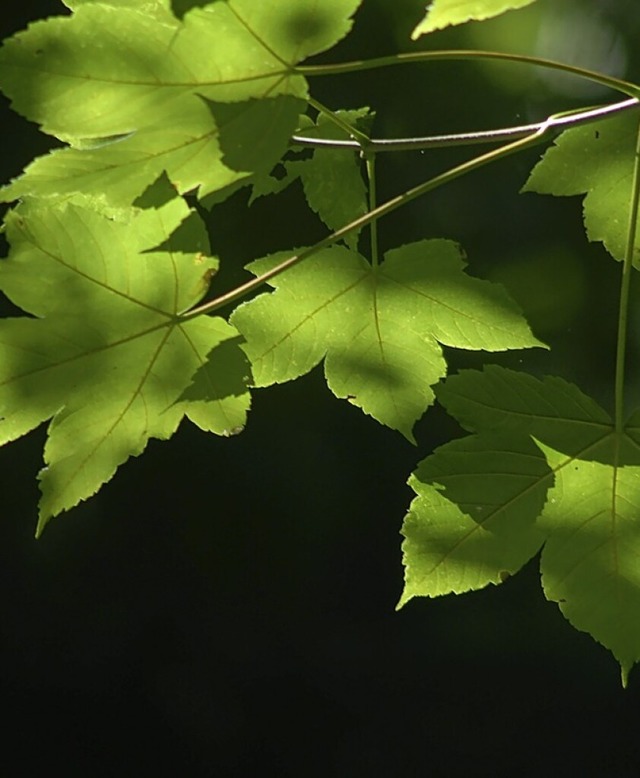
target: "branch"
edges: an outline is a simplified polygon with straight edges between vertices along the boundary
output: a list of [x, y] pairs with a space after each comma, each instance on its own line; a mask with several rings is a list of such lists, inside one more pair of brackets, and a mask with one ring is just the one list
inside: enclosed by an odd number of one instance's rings
[[294, 73], [307, 77], [329, 76], [363, 71], [396, 65], [417, 63], [442, 60], [462, 60], [485, 59], [499, 60], [537, 66], [544, 68], [558, 70], [571, 74], [634, 97], [640, 96], [640, 86], [614, 77], [561, 62], [538, 57], [501, 52], [465, 50], [443, 50], [441, 51], [425, 51], [400, 54], [336, 64], [308, 66], [299, 66], [294, 68]]
[[638, 210], [640, 203], [640, 126], [637, 133], [634, 162], [627, 237], [622, 273], [619, 310], [616, 356], [615, 379], [615, 428], [619, 439], [623, 432], [624, 426], [624, 397], [625, 369], [628, 329], [631, 275], [634, 262], [636, 239], [638, 231]]
[[472, 145], [524, 138], [546, 128], [554, 128], [558, 130], [589, 123], [638, 107], [640, 100], [636, 98], [631, 98], [616, 103], [554, 115], [540, 122], [512, 127], [483, 131], [410, 138], [386, 139], [370, 139], [366, 143], [356, 140], [343, 140], [316, 138], [294, 135], [291, 139], [291, 145], [308, 147], [339, 148], [362, 150], [373, 153]]
[[332, 233], [313, 245], [290, 257], [263, 274], [215, 298], [177, 316], [177, 321], [186, 321], [205, 314], [209, 314], [248, 295], [276, 276], [317, 252], [333, 244], [351, 232], [359, 229], [421, 196], [476, 169], [521, 150], [540, 143], [554, 126], [558, 117], [552, 116], [534, 133], [474, 158], [443, 173], [387, 201], [345, 226]]

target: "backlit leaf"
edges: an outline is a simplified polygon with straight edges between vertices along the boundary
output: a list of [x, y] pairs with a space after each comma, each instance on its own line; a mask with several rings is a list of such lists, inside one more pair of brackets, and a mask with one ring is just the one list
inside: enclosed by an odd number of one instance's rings
[[[176, 315], [198, 302], [206, 292], [217, 262], [200, 252], [185, 253], [181, 245], [186, 237], [199, 237], [203, 230], [188, 223], [195, 218], [181, 198], [173, 198], [159, 208], [111, 209], [108, 215], [96, 212], [91, 201], [50, 204], [25, 203], [7, 216], [7, 233], [13, 249], [8, 259], [0, 263], [0, 289], [17, 305], [37, 317], [7, 318], [0, 323], [0, 444], [13, 440], [52, 417], [45, 452], [46, 466], [41, 475], [42, 498], [39, 531], [49, 518], [95, 493], [129, 456], [141, 453], [150, 437], [169, 438], [185, 415], [203, 428], [221, 434], [243, 426], [249, 403], [247, 390], [248, 370], [237, 344], [238, 333], [222, 319], [205, 317], [183, 322]], [[188, 389], [193, 377], [199, 373], [197, 393]]]
[[[346, 149], [316, 148], [311, 159], [303, 161], [294, 161], [287, 164], [289, 174], [301, 177], [308, 204], [331, 230], [336, 230], [364, 215], [367, 210], [367, 193], [362, 174], [362, 164], [357, 151]], [[348, 135], [324, 114], [320, 114], [316, 125], [311, 128], [307, 128], [300, 134], [306, 137], [317, 137], [331, 139], [345, 139]], [[351, 126], [357, 126], [372, 117], [368, 108], [351, 111], [337, 111], [335, 115]], [[343, 239], [351, 249], [357, 249], [359, 231], [354, 231]]]
[[619, 433], [608, 415], [576, 387], [558, 378], [539, 379], [495, 366], [450, 377], [438, 390], [438, 397], [466, 427], [480, 434], [444, 445], [421, 463], [409, 482], [416, 494], [403, 528], [406, 584], [400, 605], [415, 596], [435, 596], [497, 583], [527, 561], [544, 541], [541, 562], [543, 585], [547, 598], [558, 603], [567, 620], [609, 648], [621, 664], [624, 682], [632, 665], [640, 659], [640, 533], [640, 451], [637, 411]]
[[531, 4], [535, 0], [435, 0], [427, 6], [427, 14], [423, 21], [414, 29], [412, 36], [414, 40], [424, 34], [452, 25], [461, 24], [471, 20], [483, 20], [497, 16], [509, 10], [522, 8]]
[[484, 433], [516, 433], [532, 436], [550, 446], [565, 445], [570, 441], [572, 453], [580, 453], [609, 433], [611, 425], [610, 415], [574, 385], [560, 378], [549, 376], [539, 379], [531, 375], [489, 365], [481, 372], [466, 370], [448, 378], [437, 390], [438, 400], [467, 430]]
[[593, 453], [600, 461], [569, 459], [562, 453], [543, 446], [549, 465], [556, 471], [556, 485], [550, 494], [540, 525], [550, 534], [541, 558], [542, 583], [547, 598], [558, 603], [565, 617], [577, 628], [587, 632], [611, 651], [621, 665], [624, 684], [633, 664], [640, 660], [640, 535], [638, 528], [640, 521], [640, 449], [630, 447], [624, 438], [622, 448], [628, 452], [627, 465], [616, 450], [622, 442], [612, 434], [600, 444], [599, 450]]
[[[523, 190], [562, 196], [585, 194], [583, 210], [585, 228], [590, 241], [602, 241], [613, 258], [624, 259], [627, 239], [636, 139], [638, 131], [638, 117], [636, 113], [626, 113], [621, 116], [565, 131], [545, 154], [533, 170]], [[636, 237], [634, 260], [637, 264], [640, 257], [640, 238]]]
[[482, 588], [490, 583], [498, 584], [521, 568], [540, 548], [545, 537], [535, 523], [544, 505], [547, 490], [551, 482], [549, 469], [543, 456], [533, 442], [523, 437], [516, 441], [496, 436], [473, 436], [446, 444], [421, 463], [409, 482], [416, 494], [402, 528], [405, 571], [405, 587], [398, 607], [417, 596], [432, 597]]
[[[100, 4], [115, 8], [125, 8], [131, 10], [135, 10], [163, 21], [172, 23], [176, 20], [173, 17], [171, 6], [171, 0], [62, 0], [63, 4], [70, 9], [75, 11], [82, 6], [90, 4]], [[207, 3], [212, 0], [206, 0]]]
[[[4, 194], [5, 201], [29, 194], [64, 195], [74, 191], [107, 195], [109, 201], [126, 205], [165, 170], [182, 193], [199, 187], [201, 196], [224, 188], [251, 173], [268, 171], [283, 154], [307, 95], [306, 80], [294, 72], [295, 63], [330, 46], [347, 33], [360, 0], [328, 0], [320, 5], [313, 1], [256, 3], [251, 0], [230, 0], [192, 9], [181, 22], [169, 15], [145, 13], [140, 2], [130, 9], [97, 3], [80, 3], [73, 15], [39, 22], [5, 42], [0, 52], [0, 85], [17, 111], [42, 125], [43, 130], [75, 146], [40, 159]], [[226, 159], [224, 133], [227, 137], [245, 134], [250, 126], [250, 141], [235, 149], [233, 164]], [[209, 104], [239, 103], [231, 119], [221, 120]]]
[[[324, 358], [327, 383], [337, 397], [346, 398], [382, 423], [399, 430], [412, 441], [412, 426], [434, 399], [432, 387], [447, 371], [440, 344], [468, 349], [496, 351], [542, 345], [531, 333], [519, 311], [502, 288], [464, 274], [465, 264], [455, 243], [432, 239], [389, 251], [383, 264], [376, 270], [356, 253], [338, 246], [322, 251], [270, 281], [278, 290], [237, 307], [231, 320], [247, 340], [245, 348], [251, 362], [255, 385], [262, 386], [287, 381], [305, 374]], [[260, 273], [282, 261], [287, 255], [277, 255], [251, 264], [251, 272]]]

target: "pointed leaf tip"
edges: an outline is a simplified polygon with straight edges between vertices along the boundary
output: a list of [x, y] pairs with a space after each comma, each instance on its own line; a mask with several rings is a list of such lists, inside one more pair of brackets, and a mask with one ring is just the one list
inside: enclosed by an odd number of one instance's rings
[[422, 35], [450, 26], [462, 24], [472, 20], [481, 21], [497, 16], [509, 10], [516, 10], [532, 4], [535, 0], [435, 0], [427, 6], [427, 13], [425, 17], [416, 27], [411, 36], [414, 41]]
[[628, 687], [628, 679], [631, 668], [630, 666], [621, 665], [621, 683], [624, 690]]
[[628, 675], [634, 663], [640, 660], [640, 574], [637, 563], [640, 551], [636, 520], [640, 514], [640, 469], [636, 446], [629, 446], [624, 436], [618, 437], [613, 432], [588, 449], [589, 461], [541, 445], [548, 462], [555, 472], [555, 483], [541, 517], [540, 526], [548, 535], [541, 557], [540, 565], [545, 596], [551, 601], [559, 603], [563, 615], [574, 627], [587, 633], [611, 651], [621, 666], [622, 684], [626, 685]]

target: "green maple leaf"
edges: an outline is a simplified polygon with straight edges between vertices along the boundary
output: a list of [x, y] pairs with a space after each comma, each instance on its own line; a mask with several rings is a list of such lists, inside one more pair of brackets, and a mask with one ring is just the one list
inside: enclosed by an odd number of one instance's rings
[[406, 584], [400, 605], [415, 597], [465, 591], [500, 582], [520, 567], [543, 545], [540, 565], [545, 596], [557, 603], [570, 622], [609, 648], [622, 666], [624, 682], [632, 665], [640, 659], [640, 431], [640, 412], [630, 418], [623, 433], [617, 433], [609, 415], [576, 387], [558, 378], [539, 378], [489, 366], [483, 372], [465, 371], [448, 379], [438, 390], [438, 397], [455, 417], [476, 435], [446, 444], [421, 463], [409, 482], [417, 494], [403, 527]]
[[[239, 349], [237, 332], [222, 319], [204, 317], [184, 322], [178, 315], [202, 299], [218, 262], [208, 257], [203, 225], [180, 198], [174, 198], [156, 208], [113, 209], [99, 214], [88, 199], [62, 204], [24, 203], [7, 216], [7, 235], [13, 247], [8, 259], [0, 263], [0, 289], [17, 305], [34, 316], [4, 319], [0, 324], [0, 445], [13, 440], [51, 418], [45, 450], [46, 466], [40, 476], [42, 494], [39, 533], [50, 516], [68, 509], [97, 491], [129, 456], [140, 454], [149, 438], [170, 438], [185, 415], [202, 428], [223, 435], [242, 428], [249, 404], [247, 363]], [[201, 248], [185, 253], [184, 244]]]
[[427, 7], [427, 15], [413, 31], [412, 36], [414, 40], [422, 35], [448, 26], [461, 24], [471, 20], [483, 20], [497, 16], [509, 10], [519, 9], [531, 4], [535, 0], [435, 0]]
[[625, 685], [630, 670], [640, 657], [640, 447], [625, 436], [619, 437], [612, 432], [589, 451], [587, 461], [541, 446], [555, 474], [556, 481], [539, 525], [550, 534], [541, 557], [542, 584], [547, 598], [558, 603], [565, 617], [577, 628], [590, 634], [612, 652], [620, 664]]
[[[54, 152], [33, 162], [23, 176], [3, 191], [5, 201], [29, 195], [101, 194], [107, 192], [110, 203], [129, 204], [165, 170], [180, 193], [199, 188], [200, 196], [229, 188], [256, 175], [266, 175], [284, 152], [307, 98], [307, 82], [294, 71], [297, 62], [330, 46], [347, 33], [360, 0], [340, 0], [256, 3], [252, 0], [229, 0], [190, 10], [181, 22], [170, 14], [166, 3], [152, 3], [152, 13], [146, 13], [146, 3], [73, 3], [74, 15], [39, 22], [8, 40], [0, 50], [0, 85], [15, 109], [73, 147]], [[235, 110], [223, 112], [219, 105], [234, 102]]]
[[[638, 123], [637, 115], [626, 114], [586, 126], [573, 128], [562, 133], [533, 170], [523, 190], [560, 196], [585, 194], [583, 209], [585, 228], [590, 241], [602, 241], [611, 255], [618, 260], [624, 259], [628, 237], [629, 214]], [[636, 237], [634, 260], [637, 265], [640, 248], [640, 239]]]
[[526, 438], [516, 441], [494, 434], [456, 440], [436, 450], [432, 456], [423, 461], [408, 482], [416, 494], [402, 527], [405, 571], [405, 586], [398, 608], [417, 595], [431, 597], [483, 588], [490, 583], [497, 584], [520, 569], [540, 548], [545, 536], [534, 523], [544, 506], [549, 480], [549, 469], [543, 456], [535, 444]]
[[[319, 252], [269, 282], [278, 290], [239, 306], [230, 319], [246, 339], [245, 350], [251, 360], [255, 386], [265, 386], [294, 379], [308, 372], [324, 358], [328, 385], [337, 397], [346, 398], [382, 423], [400, 431], [412, 441], [412, 426], [434, 399], [432, 386], [447, 372], [441, 345], [493, 351], [542, 345], [530, 331], [519, 310], [502, 288], [464, 274], [465, 263], [456, 244], [446, 240], [421, 241], [389, 252], [380, 268], [373, 268], [359, 255], [339, 245]], [[250, 264], [252, 272], [261, 273], [279, 263], [286, 255], [280, 254]]]

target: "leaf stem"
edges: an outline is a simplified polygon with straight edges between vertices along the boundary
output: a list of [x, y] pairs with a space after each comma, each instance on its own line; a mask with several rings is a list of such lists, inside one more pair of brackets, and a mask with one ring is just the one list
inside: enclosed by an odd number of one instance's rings
[[[368, 185], [369, 205], [369, 212], [375, 211], [377, 204], [376, 165], [376, 158], [375, 154], [370, 154], [366, 151], [363, 152], [365, 161]], [[371, 263], [374, 268], [378, 267], [379, 263], [378, 224], [378, 220], [374, 219], [370, 224], [371, 256]]]
[[[344, 148], [354, 150], [365, 147], [369, 151], [374, 153], [473, 145], [498, 142], [526, 137], [538, 131], [549, 122], [550, 117], [540, 122], [512, 127], [481, 131], [410, 138], [384, 139], [366, 139], [365, 145], [357, 140], [343, 140], [307, 137], [300, 135], [292, 136], [291, 144], [310, 147]], [[620, 102], [566, 112], [552, 116], [554, 126], [560, 130], [593, 122], [636, 108], [640, 105], [638, 98], [630, 98]]]
[[624, 391], [626, 352], [631, 277], [634, 259], [638, 217], [638, 209], [640, 202], [640, 127], [639, 125], [636, 143], [634, 161], [628, 230], [622, 273], [618, 323], [615, 376], [615, 428], [618, 435], [622, 434], [624, 426]]
[[640, 96], [640, 86], [614, 77], [561, 62], [533, 56], [491, 51], [461, 50], [441, 50], [405, 53], [343, 63], [322, 65], [300, 66], [294, 68], [294, 73], [308, 77], [327, 76], [358, 72], [397, 65], [443, 60], [469, 60], [482, 59], [499, 60], [537, 66], [562, 71], [616, 90], [633, 97]]
[[[336, 113], [312, 97], [309, 97], [308, 102], [311, 106], [321, 113], [325, 115], [338, 127], [349, 136], [352, 140], [346, 141], [350, 148], [359, 149], [366, 148], [370, 142], [368, 136], [346, 121]], [[344, 143], [345, 141], [336, 140], [337, 143]], [[325, 146], [328, 144], [315, 144]]]
[[427, 193], [483, 166], [541, 142], [546, 134], [555, 126], [554, 117], [550, 117], [535, 133], [476, 157], [428, 180], [387, 201], [350, 223], [328, 235], [313, 245], [288, 258], [263, 274], [213, 299], [187, 311], [176, 318], [181, 321], [189, 320], [202, 315], [211, 313], [250, 294], [279, 274], [289, 269], [305, 259], [336, 242], [351, 232], [362, 228]]

